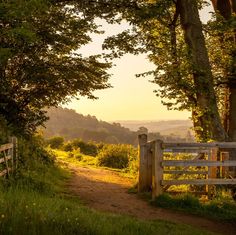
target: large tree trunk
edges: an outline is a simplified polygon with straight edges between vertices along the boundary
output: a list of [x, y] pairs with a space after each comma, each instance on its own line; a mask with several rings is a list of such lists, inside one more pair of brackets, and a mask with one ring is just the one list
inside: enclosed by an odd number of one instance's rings
[[[227, 72], [226, 79], [228, 81], [227, 85], [228, 95], [226, 91], [226, 98], [225, 100], [229, 103], [225, 105], [228, 106], [223, 114], [223, 118], [225, 121], [225, 129], [227, 133], [229, 138], [227, 139], [230, 141], [236, 141], [236, 52], [235, 50], [231, 52], [232, 58], [232, 62], [230, 71]], [[232, 16], [233, 13], [236, 13], [236, 0], [212, 0], [212, 3], [215, 10], [217, 12], [226, 20], [230, 20]], [[235, 37], [230, 38], [230, 39], [234, 44], [236, 41], [236, 32], [234, 36]], [[224, 40], [223, 41], [224, 34], [220, 35], [222, 38], [222, 44]]]
[[228, 131], [229, 141], [236, 141], [236, 81], [229, 83], [229, 110]]
[[[227, 86], [228, 94], [225, 95], [229, 97], [225, 99], [229, 102], [225, 105], [228, 106], [225, 111], [223, 115], [225, 120], [226, 126], [225, 124], [225, 129], [228, 135], [228, 141], [236, 141], [236, 50], [235, 50], [231, 52], [232, 60], [230, 71], [228, 71], [226, 79], [228, 81]], [[212, 3], [215, 10], [217, 12], [226, 20], [230, 20], [232, 16], [233, 13], [236, 13], [236, 0], [212, 0]], [[230, 159], [232, 160], [236, 160], [236, 151], [231, 149], [230, 154]], [[236, 29], [235, 31], [235, 35], [230, 38], [230, 39], [235, 45], [236, 41]], [[232, 173], [235, 177], [236, 175], [236, 168], [234, 168]], [[223, 40], [224, 35], [221, 35]]]
[[215, 10], [216, 11], [218, 11], [225, 19], [229, 19], [229, 18], [233, 15], [231, 14], [236, 12], [236, 0], [211, 0], [212, 3]]
[[210, 139], [220, 141], [225, 141], [226, 135], [219, 115], [216, 98], [214, 89], [213, 78], [210, 65], [206, 47], [205, 40], [202, 30], [202, 26], [199, 15], [198, 11], [197, 0], [178, 0], [177, 5], [179, 8], [181, 23], [184, 33], [185, 37], [185, 41], [188, 47], [189, 53], [189, 57], [192, 64], [192, 70], [194, 83], [196, 92], [197, 106], [193, 112], [197, 116], [192, 118], [198, 118], [202, 126], [197, 128], [199, 133], [199, 128], [203, 128], [202, 132], [202, 136], [201, 140], [206, 141]]

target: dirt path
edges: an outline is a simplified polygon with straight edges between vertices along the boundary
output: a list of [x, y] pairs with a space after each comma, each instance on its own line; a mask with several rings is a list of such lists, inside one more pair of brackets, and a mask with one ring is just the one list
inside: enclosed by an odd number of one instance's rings
[[236, 227], [230, 224], [223, 224], [218, 222], [195, 216], [159, 208], [153, 208], [146, 202], [139, 198], [134, 194], [128, 194], [127, 191], [132, 185], [131, 180], [120, 176], [116, 173], [108, 170], [82, 167], [71, 167], [74, 173], [74, 176], [68, 184], [69, 187], [72, 192], [80, 197], [83, 202], [90, 207], [100, 211], [110, 212], [118, 214], [123, 214], [128, 215], [142, 219], [149, 220], [160, 219], [178, 223], [188, 224], [200, 228], [227, 235], [236, 235]]

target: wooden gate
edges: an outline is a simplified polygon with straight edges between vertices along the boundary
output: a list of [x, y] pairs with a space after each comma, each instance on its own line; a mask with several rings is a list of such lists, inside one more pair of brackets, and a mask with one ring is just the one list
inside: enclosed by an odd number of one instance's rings
[[10, 143], [4, 144], [5, 145], [0, 145], [0, 176], [4, 176], [6, 175], [7, 177], [10, 176], [11, 172], [12, 172], [17, 168], [18, 162], [17, 143], [17, 138], [13, 137], [11, 138], [10, 139]]
[[[147, 134], [139, 135], [139, 181], [138, 188], [139, 192], [151, 190], [153, 198], [163, 193], [163, 191], [172, 185], [205, 185], [210, 187], [212, 185], [236, 185], [236, 179], [231, 176], [230, 167], [236, 167], [236, 160], [232, 161], [228, 160], [228, 154], [227, 150], [236, 148], [236, 142], [193, 143], [165, 143], [160, 140], [158, 140], [147, 142]], [[188, 153], [195, 154], [191, 160], [165, 160], [163, 156], [163, 152], [180, 153]], [[204, 175], [204, 179], [190, 179], [178, 180], [179, 176], [183, 174], [187, 175], [191, 174]], [[173, 174], [174, 176], [172, 180], [164, 180], [164, 174]], [[192, 167], [203, 167], [208, 170], [189, 169]], [[181, 167], [181, 170], [175, 170], [174, 167]], [[207, 155], [206, 159], [202, 158], [203, 154]]]

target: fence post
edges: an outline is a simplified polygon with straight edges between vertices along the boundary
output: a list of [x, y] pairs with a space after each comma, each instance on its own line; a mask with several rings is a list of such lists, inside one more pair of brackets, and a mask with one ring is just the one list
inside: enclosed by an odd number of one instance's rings
[[147, 145], [147, 178], [146, 181], [147, 179], [146, 183], [148, 188], [148, 191], [151, 191], [152, 187], [152, 160], [154, 147], [153, 149], [153, 142], [149, 143], [147, 143], [146, 147]]
[[[219, 148], [217, 147], [211, 149], [211, 153], [208, 156], [208, 160], [213, 161], [217, 161], [218, 157]], [[208, 177], [209, 179], [213, 179], [217, 178], [217, 167], [208, 167]], [[207, 185], [208, 194], [208, 198], [212, 198], [212, 197], [214, 193], [215, 189], [213, 185]]]
[[[218, 155], [219, 149], [217, 146], [216, 148], [212, 148], [211, 150], [210, 159], [208, 160], [213, 161], [217, 161], [218, 159]], [[217, 167], [209, 167], [208, 172], [209, 179], [210, 178], [217, 178]]]
[[[227, 167], [223, 166], [225, 167], [221, 167], [220, 172], [220, 177], [224, 178], [228, 178], [227, 177], [229, 174], [229, 167]], [[221, 152], [220, 155], [220, 160], [223, 161], [229, 160], [229, 152]]]
[[9, 154], [11, 157], [11, 169], [13, 173], [15, 167], [14, 166], [14, 160], [15, 162], [14, 156], [15, 158], [14, 153], [14, 140], [13, 142], [14, 137], [9, 137], [9, 142], [13, 144], [13, 146], [10, 150], [9, 148]]
[[159, 140], [156, 140], [154, 143], [153, 159], [152, 164], [152, 199], [154, 200], [158, 195], [162, 194], [163, 190], [163, 188], [161, 184], [161, 182], [163, 179], [163, 169], [162, 165], [163, 157], [163, 149], [162, 145], [163, 141]]
[[4, 152], [3, 150], [4, 156], [4, 160], [6, 168], [7, 173], [7, 177], [11, 176], [10, 175], [10, 173], [8, 165], [8, 161], [6, 153], [6, 149]]
[[18, 167], [18, 142], [17, 137], [12, 137], [13, 149], [13, 154], [15, 162], [15, 169], [19, 168]]
[[148, 176], [148, 157], [147, 140], [147, 136], [146, 134], [142, 134], [138, 136], [139, 144], [139, 177], [138, 188], [138, 192], [144, 192], [149, 190], [150, 184], [149, 186], [147, 182]]

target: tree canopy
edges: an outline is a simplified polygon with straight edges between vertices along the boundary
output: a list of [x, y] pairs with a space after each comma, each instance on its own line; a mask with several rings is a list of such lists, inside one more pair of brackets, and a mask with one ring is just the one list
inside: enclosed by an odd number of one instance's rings
[[125, 53], [138, 53], [147, 52], [151, 61], [155, 63], [156, 69], [142, 75], [153, 74], [154, 78], [153, 82], [159, 85], [159, 89], [155, 92], [163, 99], [163, 103], [169, 107], [181, 110], [186, 109], [191, 110], [195, 132], [199, 140], [203, 141], [216, 140], [227, 140], [227, 130], [224, 130], [219, 113], [222, 106], [222, 101], [224, 90], [221, 85], [224, 83], [225, 77], [229, 70], [234, 70], [235, 64], [228, 61], [235, 61], [231, 55], [234, 50], [235, 45], [226, 40], [220, 45], [218, 36], [224, 31], [224, 36], [230, 38], [235, 29], [234, 24], [235, 20], [231, 10], [235, 7], [235, 1], [224, 1], [220, 0], [211, 2], [217, 5], [221, 15], [226, 12], [229, 17], [226, 23], [220, 21], [218, 16], [213, 19], [210, 25], [203, 27], [199, 17], [199, 9], [202, 8], [208, 1], [194, 0], [138, 0], [120, 1], [98, 0], [91, 0], [89, 6], [84, 3], [88, 1], [77, 1], [85, 13], [89, 15], [94, 14], [99, 17], [102, 17], [111, 23], [120, 21], [124, 19], [128, 21], [133, 29], [127, 30], [116, 36], [110, 37], [105, 41], [104, 48], [113, 50], [110, 57], [117, 57], [121, 56]]
[[[20, 124], [22, 128], [31, 131], [45, 119], [42, 109], [47, 106], [54, 106], [61, 102], [65, 102], [69, 96], [85, 95], [93, 99], [92, 90], [110, 87], [107, 83], [108, 76], [106, 72], [110, 64], [99, 62], [97, 55], [86, 59], [75, 53], [76, 49], [90, 41], [88, 33], [93, 32], [99, 33], [95, 21], [96, 17], [105, 19], [110, 23], [119, 23], [124, 19], [130, 23], [131, 29], [109, 38], [105, 42], [103, 48], [113, 49], [110, 58], [118, 57], [128, 52], [135, 54], [147, 52], [150, 60], [157, 66], [155, 70], [143, 75], [154, 74], [153, 82], [159, 86], [156, 92], [168, 107], [182, 110], [187, 109], [191, 111], [195, 131], [200, 141], [217, 140], [226, 140], [226, 133], [220, 120], [219, 109], [224, 91], [221, 86], [228, 74], [233, 75], [235, 70], [235, 56], [230, 56], [234, 53], [235, 44], [230, 46], [229, 40], [234, 32], [235, 19], [232, 13], [236, 2], [231, 0], [232, 6], [228, 9], [230, 1], [212, 0], [215, 8], [227, 22], [223, 22], [218, 15], [209, 25], [203, 27], [199, 17], [199, 9], [207, 2], [202, 0], [75, 0], [29, 0], [27, 1], [7, 1], [0, 4], [1, 19], [1, 47], [0, 51], [1, 95], [0, 113], [12, 124]], [[219, 42], [225, 40], [223, 44]], [[227, 62], [230, 57], [230, 63]]]
[[14, 127], [15, 132], [32, 133], [38, 125], [41, 125], [46, 119], [44, 108], [57, 105], [79, 95], [95, 98], [92, 92], [98, 89], [103, 89], [109, 87], [107, 69], [110, 68], [110, 63], [101, 62], [99, 54], [84, 59], [80, 54], [76, 53], [77, 49], [91, 41], [89, 34], [92, 32], [99, 33], [96, 26], [91, 17], [78, 13], [73, 6], [62, 3], [55, 4], [55, 1], [43, 0], [37, 0], [19, 1], [11, 0], [9, 1], [1, 1], [0, 6], [0, 113], [7, 121], [8, 125]]

